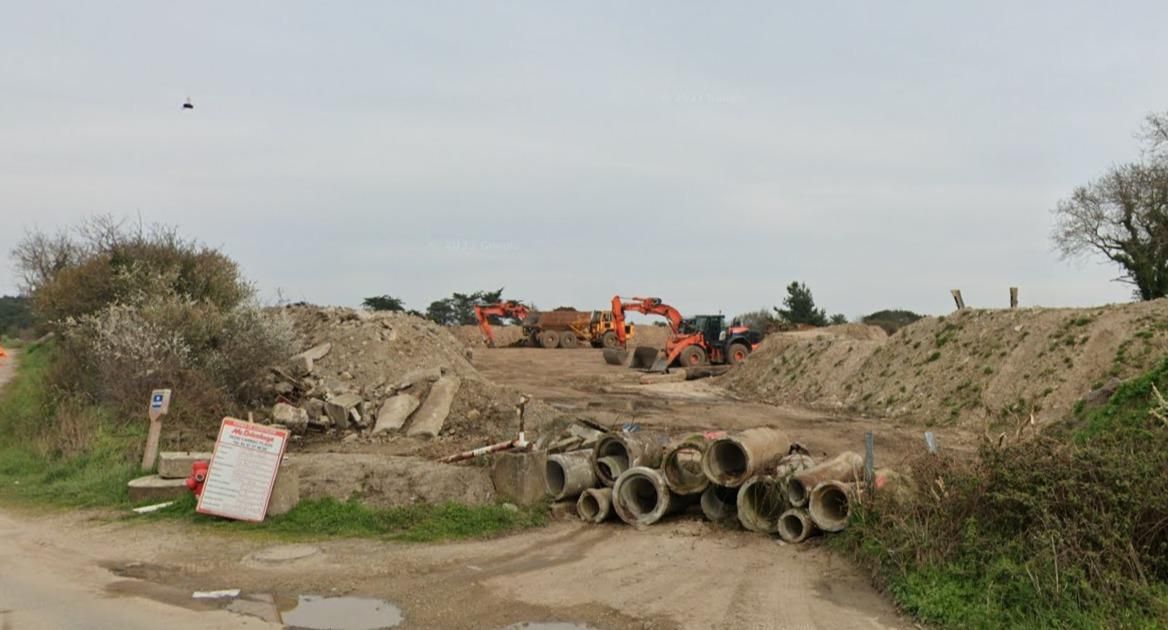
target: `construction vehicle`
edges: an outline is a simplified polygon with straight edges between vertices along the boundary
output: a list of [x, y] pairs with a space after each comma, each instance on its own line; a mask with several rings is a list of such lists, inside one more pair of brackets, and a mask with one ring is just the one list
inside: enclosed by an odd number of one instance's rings
[[561, 308], [551, 311], [539, 312], [513, 300], [494, 304], [475, 307], [475, 316], [485, 341], [489, 347], [495, 347], [494, 335], [489, 322], [489, 317], [505, 317], [519, 320], [524, 330], [525, 337], [532, 346], [548, 348], [574, 348], [583, 343], [588, 343], [594, 347], [616, 348], [621, 346], [634, 332], [633, 324], [622, 324], [619, 335], [616, 330], [611, 311], [580, 311], [569, 308]]
[[[686, 319], [673, 307], [665, 303], [659, 298], [623, 298], [619, 295], [612, 298], [612, 315], [618, 338], [623, 327], [625, 312], [637, 312], [665, 317], [669, 321], [670, 335], [663, 350], [649, 347], [634, 348], [630, 367], [645, 368], [652, 372], [665, 372], [670, 366], [693, 367], [714, 364], [734, 365], [745, 360], [761, 341], [763, 334], [746, 326], [726, 326], [724, 315], [702, 315]], [[628, 353], [615, 349], [605, 351], [605, 361], [611, 364], [624, 364]], [[622, 346], [626, 340], [620, 339]]]
[[488, 305], [474, 305], [474, 314], [487, 346], [492, 348], [496, 347], [494, 336], [489, 320], [490, 317], [504, 317], [518, 320], [522, 323], [529, 319], [535, 312], [519, 302], [509, 300]]

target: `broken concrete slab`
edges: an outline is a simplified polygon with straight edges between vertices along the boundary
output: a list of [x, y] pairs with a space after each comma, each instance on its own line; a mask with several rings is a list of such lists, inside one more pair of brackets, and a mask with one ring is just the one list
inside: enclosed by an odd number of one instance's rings
[[545, 452], [534, 452], [532, 453], [500, 453], [496, 455], [491, 473], [491, 479], [498, 497], [523, 505], [530, 505], [542, 501], [547, 494], [546, 477], [547, 456]]
[[306, 410], [283, 402], [280, 402], [275, 404], [272, 411], [272, 418], [274, 423], [283, 425], [289, 429], [294, 433], [303, 433], [307, 430], [309, 419], [309, 415]]
[[461, 384], [461, 379], [453, 374], [439, 378], [432, 387], [425, 401], [413, 415], [411, 426], [407, 432], [407, 436], [426, 436], [433, 437], [439, 434], [448, 416], [455, 396]]
[[197, 461], [211, 461], [212, 452], [169, 451], [160, 453], [157, 470], [158, 476], [164, 479], [185, 479], [190, 475], [192, 466]]
[[286, 514], [300, 502], [300, 493], [299, 472], [295, 466], [285, 461], [279, 468], [270, 498], [266, 514], [268, 517]]
[[386, 400], [378, 413], [375, 427], [372, 432], [373, 435], [400, 429], [405, 423], [408, 418], [421, 404], [419, 400], [413, 396], [406, 394], [398, 394]]
[[424, 381], [434, 382], [440, 380], [446, 371], [445, 367], [433, 367], [429, 368], [411, 370], [404, 375], [397, 386], [397, 390], [407, 389]]
[[309, 358], [314, 361], [318, 361], [328, 355], [332, 348], [332, 343], [326, 342], [317, 345], [309, 349], [302, 352], [297, 356], [304, 356]]
[[133, 503], [141, 503], [149, 501], [165, 501], [180, 498], [190, 492], [185, 484], [185, 479], [164, 479], [156, 475], [149, 475], [132, 480], [127, 484], [129, 500]]
[[344, 428], [348, 426], [350, 414], [350, 410], [354, 409], [363, 402], [362, 396], [354, 393], [345, 393], [330, 397], [325, 403], [325, 412], [337, 428]]

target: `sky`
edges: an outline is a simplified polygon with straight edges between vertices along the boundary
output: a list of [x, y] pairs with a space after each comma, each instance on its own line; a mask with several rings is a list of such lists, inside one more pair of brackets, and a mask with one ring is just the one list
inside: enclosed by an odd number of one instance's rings
[[[802, 2], [501, 2], [0, 2], [0, 252], [9, 252], [28, 229], [57, 230], [99, 213], [170, 224], [237, 259], [263, 298], [356, 306], [365, 296], [391, 294], [417, 309], [451, 293], [505, 287], [505, 295], [544, 307], [604, 308], [613, 294], [659, 296], [685, 313], [738, 312], [777, 305], [793, 279], [809, 284], [820, 307], [852, 317], [888, 307], [942, 314], [954, 308], [948, 290], [959, 287], [970, 307], [1003, 307], [1011, 285], [1020, 287], [1023, 305], [1086, 305], [1129, 300], [1130, 286], [1113, 282], [1118, 270], [1095, 260], [1063, 262], [1048, 240], [1056, 203], [1112, 165], [1139, 158], [1134, 134], [1147, 113], [1168, 110], [1168, 2]], [[17, 291], [16, 274], [7, 258], [0, 266], [0, 294]]]

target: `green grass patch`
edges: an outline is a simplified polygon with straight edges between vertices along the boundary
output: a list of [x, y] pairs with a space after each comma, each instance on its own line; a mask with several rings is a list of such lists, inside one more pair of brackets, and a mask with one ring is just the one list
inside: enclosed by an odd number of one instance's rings
[[1168, 358], [1157, 366], [1137, 378], [1122, 383], [1116, 390], [1104, 406], [1087, 412], [1085, 425], [1073, 434], [1076, 442], [1083, 443], [1091, 438], [1123, 428], [1141, 427], [1145, 424], [1149, 407], [1153, 402], [1153, 386], [1168, 397]]
[[494, 504], [474, 506], [452, 503], [436, 505], [422, 504], [407, 507], [379, 508], [367, 506], [354, 499], [345, 502], [329, 498], [303, 501], [285, 515], [270, 518], [261, 523], [244, 523], [196, 513], [194, 496], [188, 496], [169, 507], [141, 518], [148, 520], [182, 520], [217, 530], [270, 536], [283, 539], [316, 539], [332, 537], [371, 538], [410, 542], [428, 542], [487, 537], [544, 525], [547, 519], [547, 505], [540, 505], [524, 508]]

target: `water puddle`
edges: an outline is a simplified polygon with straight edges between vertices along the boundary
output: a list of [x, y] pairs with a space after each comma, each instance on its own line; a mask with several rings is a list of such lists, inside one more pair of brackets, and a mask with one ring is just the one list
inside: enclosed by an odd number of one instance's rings
[[292, 628], [300, 628], [308, 630], [376, 630], [395, 627], [402, 623], [403, 617], [399, 608], [384, 600], [371, 598], [351, 597], [328, 597], [309, 595], [300, 595], [296, 606], [281, 613], [282, 622]]

